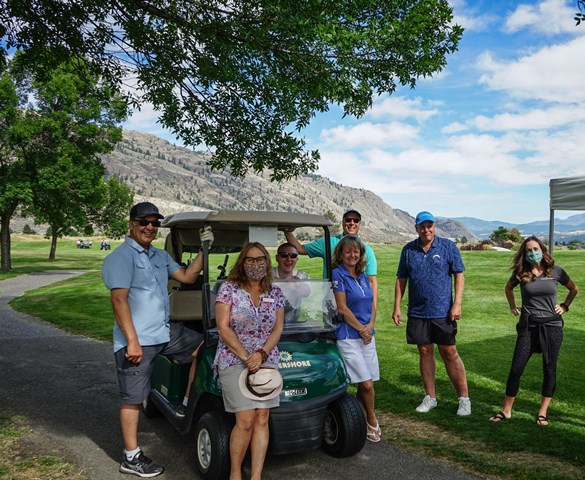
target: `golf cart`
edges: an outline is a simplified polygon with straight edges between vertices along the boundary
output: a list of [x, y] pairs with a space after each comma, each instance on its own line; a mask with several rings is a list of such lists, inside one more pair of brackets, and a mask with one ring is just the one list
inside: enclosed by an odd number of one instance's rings
[[[162, 414], [181, 433], [193, 432], [197, 467], [204, 479], [228, 478], [230, 469], [229, 440], [235, 417], [224, 411], [220, 383], [212, 368], [219, 336], [215, 321], [215, 298], [220, 286], [244, 245], [256, 240], [270, 248], [278, 244], [278, 231], [303, 227], [318, 229], [325, 238], [328, 278], [331, 272], [329, 232], [330, 220], [318, 215], [272, 212], [221, 211], [180, 213], [165, 217], [162, 226], [170, 229], [165, 245], [166, 250], [179, 263], [187, 264], [202, 248], [204, 256], [204, 270], [194, 285], [184, 285], [170, 280], [169, 287], [171, 321], [177, 321], [204, 334], [204, 343], [198, 355], [195, 378], [190, 393], [186, 416], [180, 419], [175, 416], [177, 405], [182, 402], [187, 384], [190, 365], [176, 363], [162, 355], [157, 357], [152, 377], [152, 391], [142, 407], [147, 418]], [[281, 354], [279, 366], [284, 385], [280, 397], [280, 406], [271, 410], [269, 421], [270, 438], [269, 452], [276, 455], [289, 454], [321, 447], [333, 457], [350, 457], [362, 449], [366, 438], [366, 421], [359, 402], [347, 393], [349, 378], [335, 340], [335, 324], [337, 313], [330, 280], [317, 278], [292, 282], [275, 280], [282, 289], [286, 298], [284, 330], [278, 346]], [[213, 246], [200, 245], [199, 230], [205, 226], [212, 226], [214, 237]], [[300, 285], [304, 290], [303, 299], [297, 297]]]

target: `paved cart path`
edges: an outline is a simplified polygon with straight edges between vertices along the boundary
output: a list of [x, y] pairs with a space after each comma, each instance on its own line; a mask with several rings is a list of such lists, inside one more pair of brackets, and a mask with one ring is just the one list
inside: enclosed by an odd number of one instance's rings
[[[91, 480], [127, 479], [134, 477], [117, 473], [122, 448], [118, 422], [118, 396], [111, 344], [69, 334], [30, 316], [13, 311], [7, 302], [27, 291], [84, 273], [77, 271], [52, 271], [25, 275], [0, 281], [0, 370], [2, 374], [0, 393], [0, 412], [23, 415], [32, 423], [33, 427], [47, 435], [62, 447], [72, 461], [79, 465]], [[263, 478], [267, 480], [299, 479], [308, 480], [341, 479], [429, 479], [470, 480], [478, 478], [411, 453], [383, 441], [377, 445], [369, 442], [357, 456], [335, 460], [319, 450], [284, 457], [268, 456]], [[170, 480], [199, 479], [193, 458], [193, 442], [189, 435], [181, 436], [163, 419], [141, 419], [140, 443], [147, 454], [166, 466], [166, 473], [160, 478]]]

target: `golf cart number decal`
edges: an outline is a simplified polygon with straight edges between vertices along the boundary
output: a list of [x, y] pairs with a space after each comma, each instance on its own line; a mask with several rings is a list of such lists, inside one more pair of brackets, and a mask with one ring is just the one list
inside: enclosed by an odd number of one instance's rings
[[303, 396], [307, 394], [307, 389], [305, 388], [301, 388], [297, 389], [285, 390], [285, 397], [290, 397]]

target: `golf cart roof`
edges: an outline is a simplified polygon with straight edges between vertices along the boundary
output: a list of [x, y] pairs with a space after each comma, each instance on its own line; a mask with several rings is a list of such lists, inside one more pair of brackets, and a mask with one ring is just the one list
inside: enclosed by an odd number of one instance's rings
[[213, 225], [222, 224], [233, 227], [248, 225], [275, 225], [278, 227], [314, 227], [331, 226], [333, 222], [321, 215], [270, 211], [234, 211], [203, 211], [176, 213], [165, 217], [162, 223], [162, 227], [169, 228], [177, 226], [192, 228], [200, 228], [207, 224]]

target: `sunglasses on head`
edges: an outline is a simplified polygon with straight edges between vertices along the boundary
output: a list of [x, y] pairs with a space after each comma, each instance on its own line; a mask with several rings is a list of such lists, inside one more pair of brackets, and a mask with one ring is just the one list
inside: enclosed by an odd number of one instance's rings
[[344, 220], [345, 223], [348, 223], [352, 222], [358, 224], [356, 223], [360, 223], [361, 219], [356, 217], [345, 217]]
[[134, 219], [134, 221], [138, 223], [140, 226], [145, 227], [149, 225], [150, 223], [153, 227], [157, 228], [161, 226], [161, 221], [159, 220], [154, 220], [138, 219]]
[[295, 259], [298, 257], [298, 253], [281, 252], [277, 254], [277, 256], [284, 259], [288, 258]]

